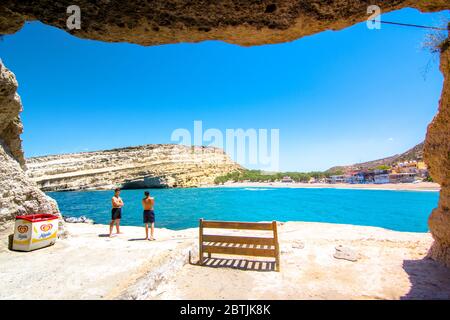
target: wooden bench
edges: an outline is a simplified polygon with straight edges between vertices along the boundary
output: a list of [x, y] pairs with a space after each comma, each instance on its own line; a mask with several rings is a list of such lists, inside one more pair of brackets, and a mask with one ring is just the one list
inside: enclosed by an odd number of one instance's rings
[[[199, 264], [203, 266], [204, 260], [204, 254], [207, 253], [210, 259], [212, 254], [241, 255], [246, 256], [269, 257], [275, 258], [276, 271], [280, 271], [280, 264], [279, 247], [276, 220], [269, 223], [239, 222], [215, 221], [206, 221], [200, 218], [199, 225]], [[227, 229], [250, 230], [260, 230], [273, 231], [273, 237], [255, 237], [228, 235], [218, 235], [204, 234], [204, 228]]]

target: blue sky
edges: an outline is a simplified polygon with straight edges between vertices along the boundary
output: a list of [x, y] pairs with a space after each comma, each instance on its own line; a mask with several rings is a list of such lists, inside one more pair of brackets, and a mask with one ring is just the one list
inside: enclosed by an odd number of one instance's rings
[[[428, 30], [385, 25], [379, 30], [369, 30], [364, 23], [337, 32], [329, 31], [288, 43], [247, 48], [216, 41], [148, 47], [123, 43], [108, 43], [79, 39], [57, 29], [33, 21], [14, 35], [5, 36], [0, 43], [0, 58], [16, 75], [24, 108], [22, 115], [24, 124], [23, 143], [26, 156], [86, 151], [153, 143], [170, 143], [171, 132], [179, 127], [193, 130], [193, 120], [202, 120], [204, 129], [263, 128], [280, 130], [280, 170], [323, 170], [332, 166], [376, 159], [405, 151], [424, 139], [427, 125], [436, 113], [443, 79], [438, 69], [438, 59], [421, 47]], [[422, 14], [415, 10], [406, 9], [381, 16], [383, 20], [432, 25], [440, 24], [448, 13]]]

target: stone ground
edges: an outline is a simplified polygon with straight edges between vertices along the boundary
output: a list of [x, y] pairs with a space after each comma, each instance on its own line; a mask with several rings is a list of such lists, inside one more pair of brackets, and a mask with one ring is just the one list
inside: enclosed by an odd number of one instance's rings
[[66, 224], [70, 236], [66, 239], [59, 239], [54, 246], [49, 247], [30, 252], [15, 252], [7, 249], [8, 233], [1, 233], [0, 266], [0, 278], [2, 282], [0, 289], [0, 299], [33, 299], [38, 297], [42, 299], [95, 299], [112, 298], [118, 295], [138, 278], [150, 272], [154, 277], [147, 281], [148, 289], [165, 275], [158, 274], [159, 268], [168, 265], [175, 266], [184, 264], [187, 260], [188, 253], [183, 250], [192, 246], [193, 242], [181, 233], [159, 228], [157, 241], [143, 240], [144, 229], [139, 227], [121, 227], [122, 234], [112, 238], [107, 237], [108, 226], [102, 225], [80, 224]]
[[[71, 237], [58, 241], [54, 246], [28, 253], [13, 252], [7, 249], [8, 232], [1, 233], [0, 266], [0, 276], [2, 280], [0, 299], [32, 299], [37, 297], [45, 299], [282, 299], [450, 299], [450, 270], [425, 257], [432, 242], [431, 234], [397, 232], [371, 227], [317, 223], [289, 222], [279, 226], [281, 253], [281, 272], [273, 272], [274, 265], [267, 259], [257, 259], [245, 260], [238, 257], [214, 256], [203, 266], [188, 263], [189, 251], [192, 251], [192, 261], [197, 262], [197, 229], [174, 231], [163, 229], [156, 229], [157, 241], [142, 241], [143, 227], [123, 227], [124, 234], [111, 239], [103, 236], [108, 226], [84, 224], [66, 224]], [[337, 259], [335, 255], [353, 260]], [[341, 246], [337, 255], [336, 246]]]

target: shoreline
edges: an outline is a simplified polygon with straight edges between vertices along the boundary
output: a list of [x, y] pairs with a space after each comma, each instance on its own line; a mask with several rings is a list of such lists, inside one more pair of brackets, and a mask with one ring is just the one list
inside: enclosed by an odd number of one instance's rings
[[[273, 188], [324, 189], [344, 189], [367, 190], [407, 191], [439, 192], [441, 188], [439, 184], [432, 182], [409, 183], [395, 184], [357, 184], [339, 183], [335, 184], [321, 183], [289, 183], [275, 182], [271, 183], [267, 182], [229, 182], [221, 185], [213, 184], [206, 184], [195, 187], [144, 188], [132, 189], [121, 189], [124, 190], [174, 190], [179, 189], [226, 188]], [[85, 188], [87, 189], [65, 190], [43, 191], [47, 193], [94, 192], [95, 191], [111, 191], [113, 188]]]
[[[266, 259], [216, 255], [204, 267], [189, 263], [190, 255], [194, 264], [198, 259], [198, 227], [175, 231], [161, 228], [155, 228], [156, 241], [143, 241], [144, 227], [123, 226], [121, 235], [111, 238], [104, 236], [109, 226], [100, 224], [66, 223], [69, 234], [66, 239], [58, 239], [55, 245], [27, 253], [7, 250], [7, 239], [11, 229], [0, 232], [0, 256], [1, 274], [4, 285], [0, 291], [0, 299], [108, 299], [428, 299], [450, 299], [450, 270], [427, 258], [427, 253], [432, 241], [431, 233], [399, 232], [381, 228], [339, 224], [307, 222], [279, 222], [279, 236], [281, 256], [281, 272], [260, 269], [272, 263]], [[334, 258], [337, 246], [343, 246], [355, 253], [356, 262]], [[27, 291], [21, 288], [22, 283], [27, 283]], [[247, 269], [247, 265], [260, 266]], [[236, 232], [229, 230], [230, 235]]]
[[[364, 228], [371, 228], [383, 230], [389, 232], [401, 233], [418, 234], [430, 234], [430, 230], [424, 231], [397, 230], [386, 227], [370, 225], [333, 222], [308, 221], [302, 220], [290, 220], [286, 221], [282, 220], [274, 220], [278, 223], [282, 225], [287, 223], [292, 224], [290, 223], [307, 224], [321, 224], [325, 225], [348, 226]], [[95, 222], [93, 219], [87, 218], [91, 220], [87, 222], [70, 222], [64, 221], [65, 225], [81, 225], [85, 224], [99, 226], [103, 226], [106, 231], [109, 227], [109, 224]], [[191, 227], [184, 227], [179, 229], [175, 229], [167, 227], [155, 227], [155, 230], [163, 230], [169, 232], [183, 232], [188, 231], [194, 229], [198, 230], [198, 226]], [[240, 220], [241, 221], [233, 220], [225, 220], [223, 221], [232, 222], [271, 223], [273, 221], [265, 220], [256, 221]], [[124, 224], [120, 223], [120, 228], [124, 227], [129, 228], [144, 228], [141, 224], [135, 225]]]
[[267, 182], [232, 182], [230, 183], [226, 183], [222, 185], [214, 185], [202, 186], [199, 188], [262, 188], [286, 188], [331, 189], [344, 189], [367, 190], [376, 190], [399, 191], [412, 191], [435, 192], [439, 192], [441, 188], [439, 184], [431, 182], [410, 183], [396, 184], [357, 184], [339, 183], [335, 184], [321, 183], [295, 183], [297, 182], [289, 183], [275, 182], [271, 183]]

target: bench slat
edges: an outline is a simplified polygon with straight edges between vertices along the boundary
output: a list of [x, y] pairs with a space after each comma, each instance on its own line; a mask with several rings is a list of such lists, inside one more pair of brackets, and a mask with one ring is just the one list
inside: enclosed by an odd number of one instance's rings
[[203, 221], [202, 223], [202, 227], [205, 228], [212, 228], [233, 229], [237, 229], [258, 230], [273, 230], [273, 228], [272, 223], [267, 223], [239, 222], [217, 221]]
[[203, 235], [203, 237], [202, 241], [205, 242], [231, 243], [244, 244], [249, 244], [270, 245], [275, 245], [275, 243], [274, 238], [254, 237], [229, 236], [223, 235]]
[[229, 247], [225, 247], [213, 246], [203, 245], [203, 252], [208, 253], [214, 253], [234, 255], [256, 256], [263, 257], [272, 257], [276, 258], [276, 249], [267, 249], [251, 248]]

